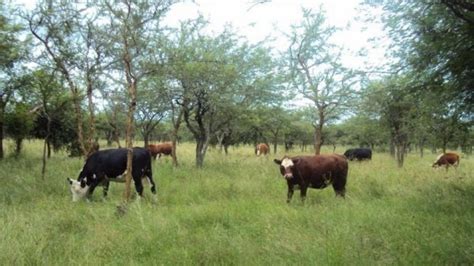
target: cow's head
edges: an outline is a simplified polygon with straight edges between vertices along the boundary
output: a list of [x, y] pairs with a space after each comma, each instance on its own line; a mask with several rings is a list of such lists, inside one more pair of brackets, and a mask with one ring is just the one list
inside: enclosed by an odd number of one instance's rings
[[280, 166], [280, 171], [284, 178], [288, 179], [292, 179], [294, 176], [293, 172], [294, 170], [295, 164], [296, 166], [299, 162], [299, 159], [293, 159], [288, 157], [284, 157], [282, 160], [274, 159], [274, 162]]
[[85, 180], [80, 181], [74, 180], [70, 178], [67, 178], [68, 183], [69, 181], [70, 186], [70, 190], [72, 194], [72, 198], [73, 202], [76, 202], [80, 200], [86, 196], [89, 190], [89, 186], [86, 184]]

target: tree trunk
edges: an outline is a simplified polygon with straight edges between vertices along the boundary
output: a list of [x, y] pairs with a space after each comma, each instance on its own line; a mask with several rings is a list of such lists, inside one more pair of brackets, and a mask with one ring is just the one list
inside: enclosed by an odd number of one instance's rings
[[113, 138], [114, 140], [117, 144], [118, 148], [121, 148], [120, 140], [119, 135], [119, 133], [117, 119], [117, 111], [118, 111], [116, 106], [114, 106], [113, 115], [112, 120], [113, 120], [111, 125], [113, 129]]
[[4, 118], [5, 104], [1, 98], [2, 102], [0, 102], [0, 160], [4, 158], [4, 122]]
[[15, 155], [18, 156], [21, 152], [22, 145], [23, 141], [23, 138], [17, 138], [19, 139], [15, 139]]
[[87, 79], [87, 96], [88, 100], [89, 120], [89, 132], [87, 144], [87, 154], [91, 154], [94, 150], [95, 130], [95, 120], [94, 105], [92, 97], [93, 88], [92, 85], [92, 81], [90, 80], [90, 76], [88, 76]]
[[448, 140], [444, 138], [443, 137], [442, 146], [442, 150], [443, 154], [446, 153]]
[[314, 137], [315, 141], [314, 142], [315, 154], [318, 155], [319, 155], [321, 151], [322, 141], [322, 134], [323, 128], [325, 121], [324, 109], [319, 107], [318, 106], [319, 119], [318, 123], [315, 127], [315, 133]]
[[130, 200], [131, 192], [132, 168], [133, 150], [134, 119], [134, 115], [136, 107], [136, 80], [129, 82], [129, 87], [128, 92], [129, 90], [130, 102], [127, 117], [126, 143], [126, 145], [128, 150], [127, 155], [127, 165], [126, 169], [125, 186], [124, 199], [127, 203]]
[[197, 140], [196, 149], [196, 165], [198, 168], [202, 168], [206, 152], [209, 144], [208, 138], [209, 137], [205, 136], [201, 139], [199, 139]]
[[175, 107], [173, 103], [171, 103], [172, 111], [172, 119], [173, 129], [171, 137], [172, 143], [172, 150], [171, 155], [172, 159], [172, 163], [174, 167], [178, 167], [178, 161], [176, 152], [177, 144], [179, 129], [180, 128], [183, 116], [183, 108], [179, 109], [178, 115], [175, 120]]
[[322, 126], [318, 125], [317, 127], [316, 125], [314, 136], [314, 145], [315, 155], [319, 155], [321, 151], [322, 139]]
[[150, 132], [146, 130], [144, 130], [143, 133], [144, 144], [144, 148], [147, 148], [149, 144], [149, 140]]
[[390, 152], [390, 155], [393, 157], [395, 157], [395, 146], [394, 141], [392, 136], [392, 140], [390, 140], [389, 148]]
[[47, 158], [47, 146], [48, 146], [47, 142], [48, 142], [47, 138], [45, 138], [43, 148], [42, 165], [41, 173], [41, 177], [44, 182], [45, 178], [46, 168]]
[[108, 131], [106, 132], [106, 136], [107, 144], [105, 144], [109, 147], [112, 146], [113, 134], [113, 132], [112, 131]]
[[125, 74], [127, 82], [128, 88], [128, 92], [130, 99], [127, 116], [126, 144], [128, 150], [127, 155], [127, 161], [125, 181], [124, 201], [127, 202], [130, 200], [131, 192], [132, 169], [133, 149], [134, 123], [134, 117], [137, 101], [137, 85], [138, 81], [132, 70], [132, 58], [129, 51], [129, 46], [127, 36], [122, 36], [124, 43], [124, 50], [123, 61], [125, 68]]
[[51, 120], [48, 114], [46, 114], [47, 118], [47, 132], [44, 141], [43, 151], [42, 166], [41, 175], [43, 180], [45, 179], [46, 167], [46, 162], [47, 162], [46, 158], [50, 158], [51, 153], [50, 146], [50, 141], [49, 141], [51, 129]]
[[228, 149], [229, 145], [228, 144], [224, 144], [224, 150], [226, 155], [228, 155]]
[[118, 135], [118, 131], [117, 129], [114, 133], [114, 139], [117, 144], [117, 147], [120, 148], [122, 147], [120, 142], [119, 133]]
[[219, 147], [219, 153], [222, 153], [223, 149], [223, 142], [225, 135], [225, 133], [220, 133], [222, 134], [217, 134], [217, 139]]
[[206, 132], [203, 132], [203, 135], [196, 139], [197, 144], [196, 145], [196, 165], [198, 168], [202, 168], [203, 166], [204, 160], [209, 144], [209, 134], [211, 133], [206, 130]]
[[79, 97], [79, 93], [77, 89], [73, 83], [69, 79], [69, 85], [72, 93], [74, 109], [76, 121], [77, 138], [79, 143], [79, 146], [84, 157], [87, 157], [88, 153], [88, 149], [85, 148], [84, 141], [83, 125], [82, 118], [82, 112], [81, 105]]
[[47, 158], [50, 159], [51, 157], [51, 144], [49, 140], [49, 138], [46, 143], [47, 153]]
[[424, 141], [420, 141], [419, 145], [420, 157], [423, 158], [424, 154]]
[[396, 152], [397, 164], [399, 168], [403, 167], [405, 154], [406, 154], [406, 144], [404, 143], [398, 143], [396, 146]]
[[[4, 158], [4, 149], [3, 145], [4, 141], [4, 130], [3, 121], [3, 117], [0, 117], [0, 160]], [[3, 112], [0, 111], [0, 116], [3, 116]]]
[[273, 154], [276, 154], [277, 152], [277, 150], [278, 142], [276, 137], [274, 140], [273, 147], [274, 145], [273, 150], [274, 150]]

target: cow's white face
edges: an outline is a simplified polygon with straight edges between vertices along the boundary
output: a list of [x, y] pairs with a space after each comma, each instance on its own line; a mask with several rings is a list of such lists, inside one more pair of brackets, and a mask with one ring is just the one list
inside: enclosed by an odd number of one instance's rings
[[73, 202], [76, 202], [80, 200], [86, 196], [88, 192], [89, 188], [90, 187], [86, 185], [83, 187], [81, 186], [81, 182], [68, 178], [67, 179], [70, 185], [70, 190], [72, 194], [72, 198]]
[[280, 171], [284, 178], [289, 179], [293, 178], [293, 170], [294, 166], [298, 159], [296, 159], [296, 161], [290, 158], [286, 157], [281, 160], [274, 160], [275, 163], [280, 165]]
[[284, 172], [284, 176], [286, 179], [290, 179], [293, 178], [292, 168], [294, 165], [293, 161], [292, 160], [288, 158], [284, 158], [281, 163], [281, 167], [283, 167], [285, 171]]

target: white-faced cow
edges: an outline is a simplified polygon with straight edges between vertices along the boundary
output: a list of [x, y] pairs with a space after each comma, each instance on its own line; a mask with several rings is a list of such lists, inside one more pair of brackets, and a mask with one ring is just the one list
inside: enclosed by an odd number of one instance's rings
[[432, 167], [435, 168], [443, 166], [445, 166], [447, 170], [450, 165], [456, 167], [458, 166], [460, 162], [460, 158], [458, 154], [454, 153], [446, 153], [439, 155], [435, 162], [433, 163]]
[[[112, 149], [97, 151], [89, 156], [78, 177], [77, 180], [67, 178], [70, 185], [70, 189], [72, 193], [73, 201], [77, 201], [85, 197], [90, 198], [95, 188], [99, 185], [104, 186], [104, 197], [106, 197], [110, 181], [124, 182], [126, 172], [127, 156], [127, 149], [122, 148], [118, 149]], [[147, 177], [150, 184], [152, 193], [156, 194], [155, 184], [152, 177], [151, 158], [149, 151], [143, 148], [133, 148], [132, 171], [132, 178], [134, 182], [137, 193], [141, 196], [143, 195], [143, 190], [142, 177]]]
[[348, 163], [345, 157], [337, 154], [332, 154], [330, 155], [300, 156], [294, 157], [285, 157], [280, 160], [275, 159], [274, 162], [280, 166], [280, 171], [283, 177], [286, 179], [288, 187], [287, 202], [290, 202], [295, 189], [300, 189], [301, 200], [304, 202], [308, 188], [322, 189], [331, 184], [337, 196], [345, 197], [345, 187], [347, 179], [348, 167]]
[[257, 156], [263, 155], [267, 155], [269, 152], [269, 147], [268, 145], [264, 143], [261, 143], [256, 146], [256, 152]]

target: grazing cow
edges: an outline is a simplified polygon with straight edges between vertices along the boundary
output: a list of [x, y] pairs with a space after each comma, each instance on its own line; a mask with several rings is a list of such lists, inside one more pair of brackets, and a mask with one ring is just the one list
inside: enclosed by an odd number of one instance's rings
[[344, 154], [344, 155], [347, 159], [351, 161], [355, 159], [359, 161], [367, 159], [367, 160], [371, 160], [372, 154], [372, 153], [371, 149], [365, 148], [356, 148], [354, 149], [348, 149]]
[[[73, 201], [77, 201], [86, 196], [90, 198], [95, 188], [99, 185], [104, 186], [104, 197], [107, 196], [109, 181], [124, 182], [127, 162], [127, 149], [124, 148], [112, 149], [98, 151], [89, 156], [76, 181], [67, 177], [73, 197]], [[155, 184], [152, 177], [151, 159], [149, 151], [143, 148], [133, 148], [132, 171], [132, 178], [134, 182], [137, 193], [141, 196], [143, 195], [143, 190], [142, 177], [146, 176], [151, 186], [151, 193], [156, 194]]]
[[447, 171], [450, 165], [452, 165], [455, 167], [457, 167], [458, 166], [460, 162], [460, 158], [458, 154], [454, 153], [446, 153], [439, 155], [435, 162], [433, 163], [432, 167], [435, 168], [443, 166], [445, 166]]
[[344, 197], [348, 170], [348, 163], [345, 157], [335, 154], [329, 155], [299, 156], [290, 158], [286, 156], [281, 160], [274, 159], [274, 162], [280, 166], [280, 171], [283, 177], [286, 179], [288, 187], [287, 202], [290, 203], [294, 190], [295, 189], [300, 189], [301, 200], [304, 202], [308, 188], [322, 189], [331, 184], [337, 196]]
[[150, 152], [153, 159], [157, 159], [156, 158], [158, 154], [158, 159], [159, 157], [160, 159], [162, 154], [166, 155], [170, 155], [172, 152], [172, 143], [170, 142], [164, 142], [166, 143], [152, 144], [148, 145], [148, 149]]
[[256, 146], [257, 156], [260, 156], [261, 154], [266, 155], [269, 153], [269, 147], [268, 145], [264, 143], [261, 143]]

